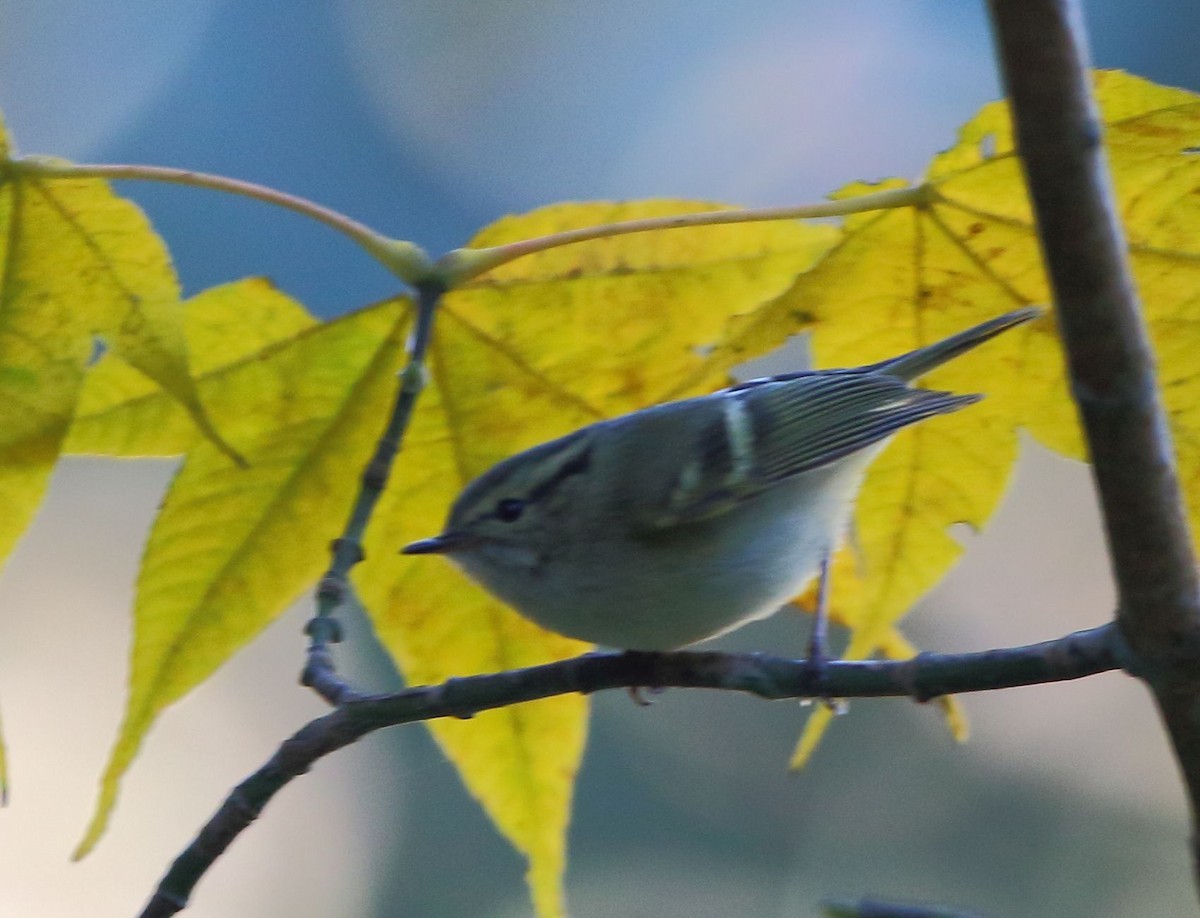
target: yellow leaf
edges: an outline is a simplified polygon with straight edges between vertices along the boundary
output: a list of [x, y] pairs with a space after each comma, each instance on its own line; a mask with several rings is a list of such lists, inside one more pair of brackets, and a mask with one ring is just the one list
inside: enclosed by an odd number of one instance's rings
[[[51, 331], [90, 354], [94, 337], [100, 337], [113, 352], [157, 382], [181, 402], [200, 430], [225, 452], [234, 454], [205, 415], [190, 372], [179, 301], [179, 288], [168, 253], [139, 208], [112, 193], [106, 182], [96, 179], [42, 178], [12, 168], [0, 173], [10, 208], [7, 233], [11, 246], [6, 255], [6, 276], [16, 290], [32, 300], [29, 308], [18, 310], [22, 318], [33, 322], [31, 330], [43, 337]], [[36, 292], [21, 290], [26, 281], [36, 286]]]
[[327, 546], [342, 528], [362, 470], [382, 427], [402, 359], [408, 312], [400, 302], [387, 302], [314, 328], [202, 378], [204, 402], [246, 452], [247, 468], [234, 467], [207, 439], [195, 442], [170, 489], [149, 538], [138, 581], [129, 697], [125, 717], [102, 781], [97, 811], [75, 856], [84, 856], [102, 833], [123, 775], [156, 715], [200, 682], [260, 631], [319, 575], [328, 559]]
[[[107, 353], [87, 374], [76, 413], [63, 448], [64, 453], [116, 456], [168, 456], [182, 454], [196, 442], [199, 432], [181, 405], [150, 378]], [[288, 339], [316, 324], [306, 310], [263, 278], [250, 278], [211, 288], [184, 302], [183, 319], [193, 373], [199, 378], [219, 371], [277, 342]]]
[[[442, 561], [397, 556], [400, 545], [439, 530], [449, 505], [464, 483], [507, 455], [590, 422], [726, 382], [732, 347], [710, 357], [708, 350], [727, 336], [730, 321], [778, 294], [833, 241], [834, 229], [783, 223], [675, 230], [602, 240], [541, 253], [505, 265], [445, 297], [430, 360], [432, 384], [423, 395], [392, 481], [366, 536], [367, 562], [355, 570], [355, 583], [383, 641], [411, 682], [439, 682], [451, 676], [529, 665], [578, 653], [584, 645], [542, 631], [478, 591]], [[586, 700], [572, 695], [493, 712], [464, 723], [436, 721], [434, 733], [494, 822], [530, 863], [529, 882], [539, 916], [563, 914], [561, 880], [572, 783], [584, 745]], [[499, 221], [472, 242], [486, 246], [594, 224], [712, 208], [688, 202], [563, 204]], [[799, 328], [771, 330], [776, 343]]]
[[[1160, 385], [1178, 441], [1183, 478], [1197, 481], [1199, 452], [1195, 449], [1200, 391], [1192, 369], [1200, 338], [1200, 250], [1195, 229], [1200, 219], [1196, 190], [1200, 185], [1200, 158], [1190, 151], [1200, 143], [1200, 95], [1154, 84], [1118, 71], [1096, 74], [1096, 93], [1106, 127], [1105, 141], [1118, 204], [1131, 251], [1131, 262], [1159, 363]], [[985, 107], [961, 132], [959, 144], [934, 160], [930, 173], [944, 201], [933, 210], [949, 235], [961, 241], [1001, 284], [1007, 284], [1023, 298], [1044, 299], [1049, 295], [1035, 253], [1031, 211], [1020, 177], [1007, 110], [1000, 102]], [[1063, 396], [1061, 368], [1046, 338], [1034, 335], [1019, 378], [1003, 378], [988, 392], [1017, 403], [1008, 410], [1043, 443], [1069, 456], [1084, 457], [1073, 406]], [[1187, 491], [1195, 526], [1200, 487]]]
[[[768, 310], [784, 315], [804, 310], [814, 317], [813, 345], [818, 367], [860, 364], [908, 350], [1024, 303], [1047, 301], [1048, 291], [1005, 105], [994, 102], [962, 129], [957, 145], [934, 159], [927, 178], [934, 192], [922, 207], [860, 216], [847, 225], [846, 237], [815, 270], [806, 274]], [[848, 657], [864, 657], [876, 652], [896, 621], [945, 574], [961, 552], [946, 532], [953, 523], [982, 526], [1001, 496], [1017, 452], [1016, 430], [1024, 428], [1055, 450], [1083, 458], [1075, 411], [1067, 396], [1058, 348], [1049, 319], [1010, 332], [928, 377], [929, 387], [987, 393], [985, 401], [955, 415], [929, 421], [900, 435], [870, 469], [856, 510], [853, 543], [860, 554], [860, 581], [834, 583], [834, 603], [854, 630]], [[1113, 72], [1097, 74], [1096, 84], [1118, 200], [1131, 244], [1132, 260], [1158, 356], [1164, 396], [1177, 439], [1193, 525], [1200, 519], [1200, 379], [1195, 372], [1195, 354], [1200, 352], [1200, 247], [1195, 230], [1199, 218], [1200, 158], [1188, 152], [1200, 142], [1200, 97]]]
[[0, 558], [7, 555], [37, 507], [74, 409], [95, 337], [100, 335], [130, 363], [143, 368], [185, 402], [197, 419], [203, 421], [186, 368], [186, 352], [178, 325], [178, 286], [166, 251], [137, 207], [113, 194], [101, 180], [42, 181], [15, 170], [8, 161], [8, 144], [0, 123], [0, 461], [0, 489], [7, 501], [0, 529]]
[[800, 737], [789, 762], [789, 768], [793, 770], [799, 770], [807, 766], [816, 750], [827, 729], [832, 722], [835, 712], [833, 708], [823, 703], [813, 707], [806, 721]]

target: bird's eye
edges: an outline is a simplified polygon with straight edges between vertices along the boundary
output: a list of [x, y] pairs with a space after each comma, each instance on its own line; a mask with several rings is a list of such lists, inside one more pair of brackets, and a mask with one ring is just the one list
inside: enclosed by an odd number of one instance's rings
[[497, 518], [504, 522], [514, 522], [521, 516], [525, 508], [525, 501], [514, 498], [506, 498], [501, 500], [497, 503], [495, 513]]

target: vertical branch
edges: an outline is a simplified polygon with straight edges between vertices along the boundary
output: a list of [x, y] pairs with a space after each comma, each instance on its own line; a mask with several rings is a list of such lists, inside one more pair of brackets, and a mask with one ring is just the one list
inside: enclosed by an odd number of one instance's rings
[[331, 564], [317, 586], [317, 613], [305, 628], [310, 640], [301, 682], [312, 688], [328, 702], [337, 705], [357, 697], [358, 693], [336, 674], [329, 645], [341, 641], [341, 627], [335, 615], [345, 604], [350, 594], [348, 575], [352, 567], [363, 559], [362, 536], [386, 483], [418, 397], [426, 382], [425, 360], [431, 340], [434, 320], [444, 289], [440, 281], [428, 280], [417, 285], [417, 312], [406, 366], [400, 374], [400, 383], [388, 423], [362, 476], [360, 487], [348, 521], [341, 535], [333, 543]]
[[1195, 828], [1200, 791], [1200, 598], [1195, 557], [1183, 505], [1166, 418], [1158, 397], [1152, 355], [1139, 311], [1102, 146], [1102, 130], [1092, 94], [1088, 55], [1078, 0], [988, 0], [1021, 158], [1040, 230], [1041, 245], [1054, 292], [1072, 388], [1087, 439], [1119, 597], [1118, 624], [1128, 646], [1127, 669], [1146, 680], [1154, 693], [1191, 794], [1193, 821], [1193, 855], [1197, 865]]

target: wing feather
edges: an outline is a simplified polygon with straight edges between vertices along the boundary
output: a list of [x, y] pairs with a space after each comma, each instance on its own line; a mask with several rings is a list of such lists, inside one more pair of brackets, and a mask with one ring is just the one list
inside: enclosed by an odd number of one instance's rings
[[746, 383], [722, 393], [722, 411], [698, 429], [692, 448], [693, 461], [685, 465], [657, 521], [661, 527], [718, 515], [780, 482], [830, 464], [880, 442], [902, 428], [935, 415], [951, 412], [979, 400], [979, 395], [961, 395], [909, 387], [904, 380], [878, 371], [842, 372], [771, 378]]

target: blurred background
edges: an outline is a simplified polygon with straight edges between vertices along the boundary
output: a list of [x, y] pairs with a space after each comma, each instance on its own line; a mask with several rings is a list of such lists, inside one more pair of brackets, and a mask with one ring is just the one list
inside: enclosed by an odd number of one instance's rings
[[[564, 199], [682, 196], [757, 205], [814, 201], [850, 180], [912, 176], [998, 88], [982, 2], [763, 0], [733, 6], [713, 0], [601, 3], [342, 0], [281, 5], [260, 0], [196, 0], [183, 4], [0, 0], [0, 105], [18, 149], [98, 162], [151, 162], [224, 173], [305, 195], [436, 253], [459, 245], [496, 217]], [[995, 916], [1109, 916], [1194, 914], [1185, 802], [1149, 699], [1131, 679], [1114, 676], [967, 698], [974, 738], [956, 747], [933, 710], [898, 701], [855, 702], [804, 774], [784, 769], [805, 713], [798, 705], [673, 691], [640, 710], [621, 692], [600, 697], [578, 789], [568, 882], [574, 916], [811, 916], [825, 895], [935, 900]], [[132, 587], [140, 546], [173, 465], [73, 460], [63, 463], [44, 511], [0, 579], [0, 698], [11, 759], [11, 802], [0, 814], [0, 915], [130, 915], [225, 793], [322, 706], [297, 685], [307, 608], [295, 609], [157, 724], [128, 778], [108, 836], [83, 864], [66, 863], [86, 821], [123, 702]], [[200, 884], [189, 915], [517, 916], [529, 913], [520, 862], [483, 818], [420, 726], [369, 737], [289, 787]], [[968, 650], [1040, 640], [1107, 620], [1113, 601], [1086, 470], [1029, 444], [1004, 509], [943, 585], [909, 619], [909, 633], [927, 650]], [[290, 214], [199, 190], [125, 184], [170, 244], [188, 294], [242, 275], [263, 274], [326, 317], [395, 292], [391, 277], [342, 238]], [[1200, 7], [1192, 0], [1094, 0], [1086, 5], [1096, 63], [1200, 91]], [[728, 647], [802, 654], [806, 626], [782, 615], [725, 639]], [[340, 652], [346, 669], [376, 689], [400, 684], [359, 620]]]

